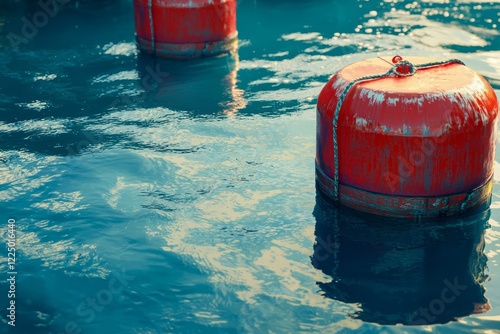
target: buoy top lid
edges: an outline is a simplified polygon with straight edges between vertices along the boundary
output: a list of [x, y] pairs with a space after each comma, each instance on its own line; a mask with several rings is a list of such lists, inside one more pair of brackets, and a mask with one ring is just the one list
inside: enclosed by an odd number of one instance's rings
[[[404, 136], [434, 136], [446, 133], [459, 132], [476, 127], [481, 127], [495, 121], [498, 113], [498, 100], [494, 90], [480, 74], [460, 63], [447, 63], [434, 66], [419, 68], [418, 65], [431, 63], [442, 60], [424, 57], [404, 57], [404, 61], [409, 61], [417, 70], [409, 76], [399, 76], [393, 73], [389, 76], [364, 81], [356, 81], [368, 76], [382, 76], [396, 67], [391, 62], [393, 57], [387, 56], [382, 59], [374, 58], [360, 61], [347, 66], [337, 72], [323, 89], [318, 98], [318, 112], [328, 118], [334, 118], [336, 108], [340, 105], [341, 109], [338, 120], [339, 127], [362, 127], [363, 131], [398, 134]], [[357, 123], [351, 120], [362, 120]], [[349, 85], [355, 81], [354, 87]]]
[[[408, 94], [426, 94], [439, 92], [456, 91], [468, 87], [475, 90], [486, 84], [483, 78], [473, 70], [461, 64], [452, 63], [450, 64], [421, 69], [418, 69], [414, 75], [405, 77], [392, 77], [361, 83], [358, 85], [375, 91]], [[354, 63], [340, 70], [338, 74], [347, 82], [369, 75], [383, 74], [390, 70], [394, 65], [391, 65], [393, 57], [380, 57], [383, 59], [377, 58], [372, 58]], [[438, 61], [441, 59], [422, 57], [404, 57], [404, 59], [415, 65]]]

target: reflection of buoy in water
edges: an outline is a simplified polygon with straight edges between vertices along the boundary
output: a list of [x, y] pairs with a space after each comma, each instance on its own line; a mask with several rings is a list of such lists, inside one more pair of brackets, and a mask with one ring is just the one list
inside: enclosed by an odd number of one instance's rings
[[497, 126], [498, 100], [492, 88], [481, 75], [463, 65], [460, 61], [434, 62], [430, 58], [410, 57], [408, 61], [395, 57], [393, 65], [382, 59], [369, 59], [352, 64], [342, 69], [333, 76], [319, 95], [317, 107], [317, 140], [316, 171], [318, 187], [327, 195], [345, 206], [372, 213], [398, 217], [433, 217], [450, 216], [468, 211], [490, 200], [491, 196]]
[[139, 49], [145, 52], [171, 58], [190, 58], [216, 55], [234, 50], [237, 46], [236, 13], [236, 0], [134, 0], [136, 32], [136, 39]]
[[220, 115], [233, 116], [246, 107], [247, 102], [244, 96], [244, 91], [237, 86], [237, 76], [239, 68], [239, 60], [237, 52], [204, 60], [196, 59], [188, 62], [147, 56], [139, 54], [137, 65], [140, 81], [145, 91], [146, 103], [164, 107], [177, 111], [185, 112], [200, 116], [205, 115], [215, 116]]
[[325, 297], [351, 304], [356, 304], [360, 307], [350, 315], [364, 321], [387, 325], [428, 325], [448, 322], [460, 317], [487, 312], [491, 307], [485, 293], [487, 258], [484, 253], [485, 233], [490, 215], [490, 210], [480, 210], [476, 214], [455, 218], [437, 219], [418, 222], [393, 218], [389, 219], [356, 211], [330, 203], [318, 191], [314, 213], [316, 219], [314, 252], [311, 257], [312, 265], [332, 278], [317, 283]]

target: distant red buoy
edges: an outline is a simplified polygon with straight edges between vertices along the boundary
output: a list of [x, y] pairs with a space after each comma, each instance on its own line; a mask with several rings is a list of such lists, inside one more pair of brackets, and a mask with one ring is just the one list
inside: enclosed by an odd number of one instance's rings
[[435, 217], [456, 215], [489, 203], [491, 196], [497, 126], [498, 100], [492, 88], [482, 76], [457, 61], [445, 62], [433, 62], [432, 58], [410, 57], [406, 60], [395, 58], [393, 68], [390, 62], [375, 58], [355, 63], [342, 69], [334, 75], [320, 93], [317, 105], [317, 132], [316, 177], [319, 189], [333, 199], [346, 206], [366, 212], [397, 217]]
[[144, 52], [171, 58], [191, 58], [207, 56], [212, 56], [231, 51], [237, 47], [236, 12], [236, 0], [134, 0], [134, 4], [136, 31], [136, 41], [139, 49]]

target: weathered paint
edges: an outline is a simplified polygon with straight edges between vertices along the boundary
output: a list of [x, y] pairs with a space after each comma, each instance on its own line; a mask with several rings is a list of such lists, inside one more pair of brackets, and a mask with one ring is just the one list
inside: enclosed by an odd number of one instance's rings
[[[385, 196], [419, 198], [433, 197], [446, 198], [454, 194], [465, 194], [472, 190], [486, 185], [492, 177], [497, 129], [498, 100], [492, 88], [481, 75], [463, 65], [452, 64], [432, 68], [420, 69], [411, 77], [391, 77], [360, 83], [353, 87], [344, 101], [338, 120], [339, 175], [340, 191], [347, 188]], [[317, 120], [317, 147], [316, 162], [319, 170], [333, 180], [335, 166], [333, 157], [332, 124], [334, 112], [340, 96], [347, 85], [354, 79], [373, 74], [386, 73], [390, 65], [378, 59], [370, 59], [350, 65], [336, 73], [322, 91], [318, 99]], [[395, 200], [378, 203], [382, 205], [413, 205], [414, 212], [420, 212], [416, 201], [411, 204]], [[401, 208], [365, 208], [367, 212], [378, 212], [404, 210]], [[427, 58], [409, 56], [408, 60], [415, 64], [433, 61]], [[350, 201], [364, 208], [362, 201], [349, 197], [340, 201], [345, 204]], [[484, 200], [489, 196], [479, 196], [479, 200]], [[360, 195], [351, 191], [349, 196]]]
[[237, 49], [236, 11], [236, 0], [151, 0], [151, 16], [148, 5], [149, 0], [134, 0], [136, 32], [136, 41], [139, 49], [146, 53], [153, 53], [163, 57], [180, 58], [190, 58], [208, 56], [212, 56]]

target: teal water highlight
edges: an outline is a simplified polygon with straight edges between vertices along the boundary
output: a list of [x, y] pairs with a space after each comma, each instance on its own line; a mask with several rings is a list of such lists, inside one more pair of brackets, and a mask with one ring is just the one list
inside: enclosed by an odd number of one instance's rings
[[[499, 1], [294, 1], [242, 1], [238, 3], [239, 50], [236, 54], [187, 62], [153, 59], [136, 53], [132, 1], [73, 1], [28, 38], [23, 36], [23, 26], [41, 9], [37, 1], [6, 1], [0, 3], [0, 191], [2, 234], [7, 243], [8, 219], [16, 219], [16, 328], [7, 325], [7, 310], [0, 314], [0, 333], [298, 333], [302, 332], [375, 333], [463, 333], [500, 329], [500, 300], [498, 256], [500, 252], [499, 171], [496, 175], [491, 209], [475, 216], [433, 226], [381, 222], [333, 207], [315, 193], [314, 174], [316, 97], [333, 73], [349, 63], [376, 56], [413, 55], [460, 59], [487, 78], [498, 95], [500, 91]], [[0, 246], [0, 303], [8, 308], [7, 249]], [[14, 51], [10, 32], [28, 40]], [[475, 305], [489, 304], [491, 310], [473, 315]]]

